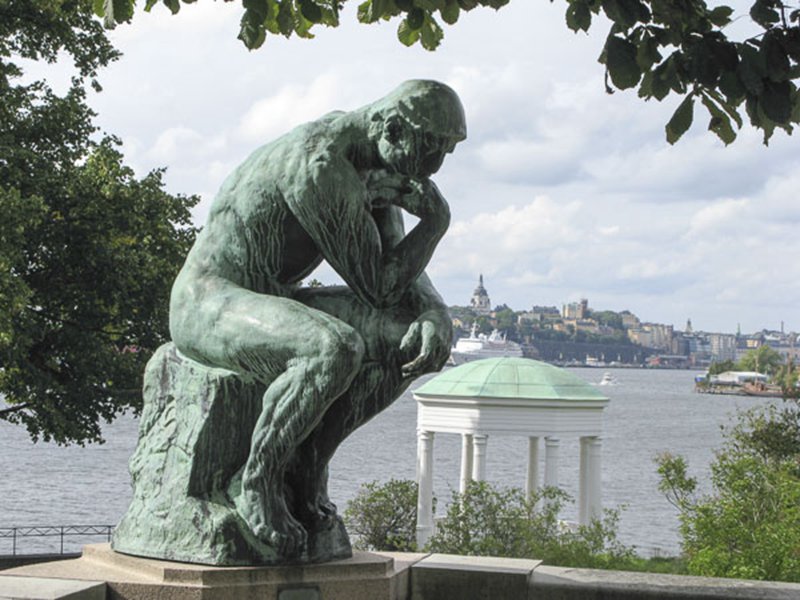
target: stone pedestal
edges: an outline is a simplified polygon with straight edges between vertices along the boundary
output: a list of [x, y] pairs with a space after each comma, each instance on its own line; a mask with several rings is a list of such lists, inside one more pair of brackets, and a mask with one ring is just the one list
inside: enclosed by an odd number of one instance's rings
[[[138, 445], [129, 465], [134, 490], [131, 504], [114, 533], [112, 544], [117, 551], [138, 556], [213, 565], [266, 565], [286, 562], [278, 550], [259, 541], [236, 511], [234, 500], [237, 490], [234, 481], [248, 459], [252, 434], [261, 410], [265, 386], [255, 381], [248, 381], [236, 373], [207, 367], [181, 356], [171, 342], [159, 348], [148, 363], [144, 376], [144, 406], [140, 421]], [[295, 562], [318, 562], [351, 556], [351, 548], [343, 524], [336, 518], [326, 530], [309, 532], [308, 549]]]
[[113, 552], [107, 544], [85, 546], [81, 559], [36, 564], [5, 571], [8, 575], [18, 576], [107, 582], [109, 600], [403, 600], [408, 597], [410, 565], [425, 555], [356, 553], [352, 558], [315, 565], [264, 567], [219, 567], [179, 563], [135, 557]]

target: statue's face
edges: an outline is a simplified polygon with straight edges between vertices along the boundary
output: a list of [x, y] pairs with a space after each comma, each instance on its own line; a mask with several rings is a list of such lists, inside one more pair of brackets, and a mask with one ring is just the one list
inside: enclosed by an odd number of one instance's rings
[[452, 152], [460, 138], [454, 136], [440, 135], [426, 132], [416, 128], [399, 116], [390, 116], [385, 122], [382, 134], [378, 142], [378, 151], [381, 159], [388, 169], [413, 177], [428, 177], [438, 171], [442, 164], [446, 155]]

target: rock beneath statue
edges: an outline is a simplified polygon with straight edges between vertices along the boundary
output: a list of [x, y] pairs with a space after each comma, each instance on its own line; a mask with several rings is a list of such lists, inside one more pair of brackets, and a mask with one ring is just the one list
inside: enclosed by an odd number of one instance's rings
[[[112, 544], [115, 551], [145, 557], [212, 565], [266, 565], [287, 563], [279, 550], [258, 540], [237, 512], [231, 492], [249, 455], [251, 436], [261, 410], [265, 385], [229, 371], [207, 367], [181, 356], [171, 342], [159, 348], [149, 362], [144, 375], [144, 406], [140, 421], [138, 445], [129, 465], [133, 486], [133, 497], [129, 508], [115, 531]], [[337, 519], [326, 532], [309, 532], [308, 550], [295, 560], [305, 563], [351, 557], [351, 548], [341, 521]]]

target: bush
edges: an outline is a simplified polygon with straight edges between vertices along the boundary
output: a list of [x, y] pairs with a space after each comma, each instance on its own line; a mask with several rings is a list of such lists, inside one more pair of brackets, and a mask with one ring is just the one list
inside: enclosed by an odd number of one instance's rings
[[564, 491], [546, 487], [528, 501], [523, 491], [517, 488], [495, 488], [485, 482], [471, 482], [463, 496], [455, 492], [445, 517], [437, 523], [437, 528], [426, 549], [435, 552], [482, 556], [480, 555], [539, 559], [550, 565], [596, 568], [626, 568], [635, 558], [633, 550], [621, 544], [617, 539], [618, 511], [606, 511], [602, 519], [592, 521], [589, 525], [570, 528], [557, 518], [565, 503], [572, 500]]
[[689, 573], [697, 575], [800, 582], [800, 421], [797, 406], [787, 403], [783, 408], [769, 407], [740, 413], [735, 425], [725, 431], [725, 442], [711, 466], [712, 494], [699, 497], [695, 494], [696, 480], [687, 475], [687, 466], [684, 459], [666, 454], [658, 458], [661, 489], [680, 512], [682, 542]]
[[[553, 488], [545, 488], [529, 501], [518, 488], [495, 488], [485, 482], [471, 482], [464, 494], [454, 493], [446, 514], [437, 524], [436, 532], [423, 550], [451, 554], [529, 558], [539, 559], [550, 565], [645, 570], [648, 561], [636, 557], [632, 549], [624, 546], [617, 539], [618, 511], [606, 511], [603, 518], [588, 525], [570, 528], [558, 519], [558, 514], [570, 497], [563, 491]], [[417, 551], [415, 540], [417, 485], [413, 481], [393, 479], [384, 484], [373, 482], [364, 484], [345, 510], [345, 520], [355, 539], [354, 547], [365, 550]]]
[[380, 484], [376, 481], [363, 484], [354, 499], [348, 502], [344, 515], [344, 520], [351, 533], [355, 535], [354, 548], [361, 550], [386, 551], [399, 551], [408, 552], [416, 550], [417, 495], [418, 486], [414, 481], [390, 479], [386, 484]]

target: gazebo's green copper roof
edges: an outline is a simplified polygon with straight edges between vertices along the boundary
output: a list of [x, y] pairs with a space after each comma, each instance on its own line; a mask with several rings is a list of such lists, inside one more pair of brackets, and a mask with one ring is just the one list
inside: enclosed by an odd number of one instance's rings
[[424, 397], [505, 398], [540, 400], [556, 400], [595, 401], [608, 399], [592, 386], [566, 370], [543, 362], [521, 357], [501, 357], [474, 361], [446, 370], [415, 390], [414, 394]]

